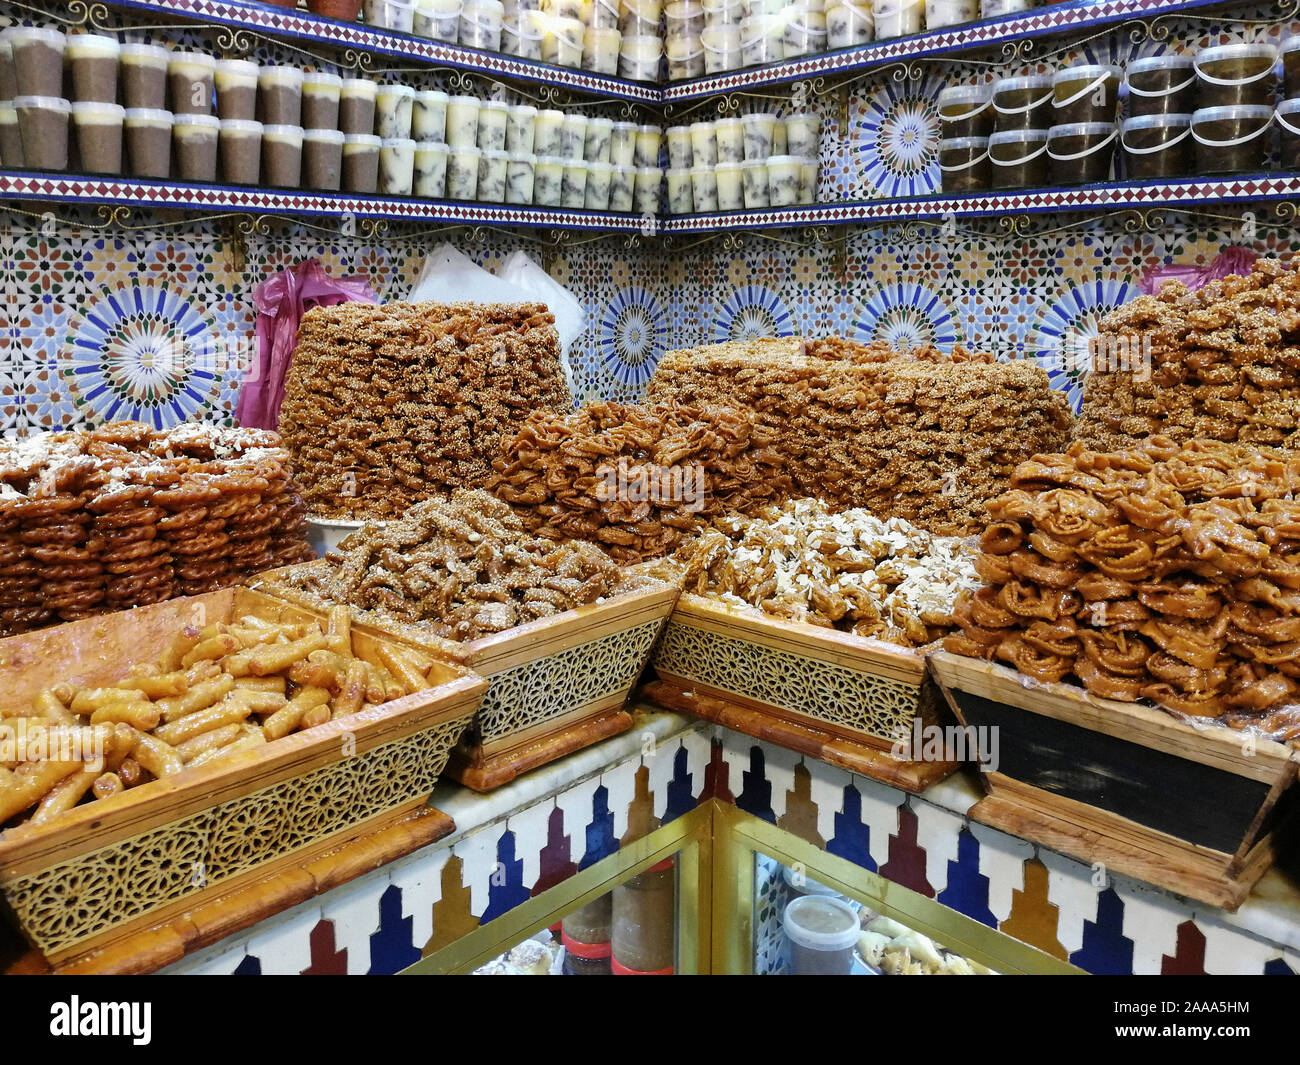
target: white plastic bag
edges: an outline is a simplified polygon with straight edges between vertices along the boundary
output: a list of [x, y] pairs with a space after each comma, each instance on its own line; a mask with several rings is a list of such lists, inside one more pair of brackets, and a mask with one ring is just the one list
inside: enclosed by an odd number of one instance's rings
[[577, 399], [577, 394], [568, 353], [586, 329], [586, 314], [581, 302], [551, 277], [523, 251], [516, 251], [507, 258], [500, 269], [500, 278], [530, 293], [533, 299], [546, 304], [554, 317], [561, 344], [563, 369], [571, 394]]
[[501, 279], [479, 266], [450, 244], [441, 244], [428, 255], [407, 299], [412, 302], [435, 301], [441, 303], [473, 302], [480, 303], [514, 303], [531, 301], [533, 297], [528, 291]]
[[570, 393], [576, 398], [576, 386], [569, 358], [569, 350], [586, 329], [586, 315], [581, 303], [522, 251], [513, 252], [502, 265], [499, 276], [479, 266], [450, 244], [441, 244], [429, 254], [407, 298], [410, 302], [544, 303], [554, 316], [561, 349], [561, 364]]

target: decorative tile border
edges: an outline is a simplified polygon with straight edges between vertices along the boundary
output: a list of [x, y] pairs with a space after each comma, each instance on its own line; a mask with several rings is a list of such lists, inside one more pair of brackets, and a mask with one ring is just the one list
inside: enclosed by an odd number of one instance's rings
[[637, 231], [656, 228], [640, 215], [521, 206], [502, 206], [392, 197], [367, 197], [311, 191], [278, 191], [249, 187], [163, 182], [30, 172], [0, 172], [0, 198], [9, 200], [228, 211], [295, 216], [305, 215], [339, 217], [349, 214], [359, 218], [535, 228]]
[[566, 785], [553, 794], [391, 864], [168, 967], [167, 973], [224, 974], [317, 973], [392, 974], [633, 842], [633, 822], [663, 824], [684, 815], [709, 796], [712, 726], [696, 726], [648, 744], [638, 736], [634, 755], [621, 757], [589, 777]]
[[496, 77], [557, 86], [574, 91], [605, 96], [614, 99], [657, 104], [662, 94], [657, 86], [632, 82], [604, 75], [455, 46], [427, 38], [321, 17], [296, 9], [220, 0], [110, 0], [105, 7], [126, 12], [164, 13], [168, 17], [190, 18], [210, 24], [421, 62]]
[[1202, 205], [1278, 200], [1300, 196], [1300, 175], [1285, 172], [1216, 178], [1197, 178], [1159, 183], [1129, 182], [1073, 188], [1046, 188], [965, 196], [923, 196], [804, 206], [775, 210], [758, 210], [660, 218], [658, 231], [665, 234], [849, 224], [856, 222], [900, 222], [1052, 212], [1091, 211], [1197, 204]]
[[755, 87], [841, 75], [858, 75], [887, 64], [948, 56], [955, 52], [998, 45], [1075, 29], [1092, 29], [1150, 15], [1166, 17], [1212, 5], [1217, 0], [1186, 0], [1170, 3], [1163, 0], [1107, 0], [1100, 2], [1052, 4], [999, 18], [964, 24], [914, 36], [894, 38], [857, 47], [668, 85], [662, 92], [663, 103], [673, 103]]

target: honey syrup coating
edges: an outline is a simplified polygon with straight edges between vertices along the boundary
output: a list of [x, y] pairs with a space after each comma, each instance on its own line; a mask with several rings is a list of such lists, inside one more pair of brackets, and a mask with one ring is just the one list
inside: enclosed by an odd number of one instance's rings
[[999, 363], [961, 350], [948, 354], [927, 347], [911, 354], [831, 336], [817, 341], [786, 337], [778, 341], [736, 342], [666, 353], [649, 385], [648, 403], [729, 404], [751, 412], [785, 461], [797, 497], [818, 497], [838, 508], [863, 507], [883, 518], [898, 517], [939, 535], [966, 535], [983, 530], [983, 503], [1006, 490], [1012, 469], [1033, 454], [1064, 448], [1071, 420], [1065, 396], [1051, 387], [1043, 370], [1023, 362]]
[[561, 366], [559, 341], [553, 318], [543, 305], [390, 303], [380, 306], [352, 302], [329, 308], [314, 308], [304, 315], [286, 385], [280, 428], [305, 485], [304, 498], [313, 516], [394, 519], [418, 501], [462, 487], [483, 487], [503, 439], [516, 432], [530, 413], [539, 410], [569, 411], [573, 405]]
[[597, 545], [579, 540], [562, 543], [532, 535], [509, 505], [481, 490], [459, 490], [452, 495], [423, 501], [398, 520], [384, 524], [367, 523], [326, 556], [325, 567], [302, 567], [279, 578], [322, 606], [345, 604], [356, 610], [358, 618], [413, 625], [426, 632], [456, 641], [468, 641], [646, 586], [645, 579], [628, 575]]
[[238, 582], [248, 575], [309, 557], [303, 504], [288, 455], [274, 432], [186, 424], [164, 432], [136, 422], [117, 422], [86, 431], [35, 434], [24, 439], [0, 442], [0, 637], [47, 625], [162, 601], [175, 595], [203, 593]]
[[[1121, 452], [1096, 451], [1077, 441], [1063, 453], [1038, 455], [1016, 468], [1009, 492], [989, 502], [990, 523], [976, 567], [985, 585], [958, 598], [953, 614], [963, 633], [944, 642], [955, 653], [1000, 660], [1039, 680], [1075, 678], [1094, 694], [1125, 701], [1149, 700], [1185, 714], [1222, 719], [1240, 728], [1252, 723], [1281, 738], [1300, 737], [1300, 580], [1300, 454], [1247, 444], [1192, 440], [1182, 444], [1158, 435]], [[1018, 530], [1021, 546], [1005, 551]]]
[[1161, 434], [1178, 445], [1194, 440], [1294, 447], [1300, 386], [1300, 275], [1276, 259], [1258, 259], [1248, 275], [1222, 278], [1191, 292], [1181, 282], [1167, 281], [1156, 294], [1142, 295], [1112, 312], [1100, 323], [1096, 361], [1088, 375], [1073, 438], [1101, 452], [1129, 449], [1148, 435]]

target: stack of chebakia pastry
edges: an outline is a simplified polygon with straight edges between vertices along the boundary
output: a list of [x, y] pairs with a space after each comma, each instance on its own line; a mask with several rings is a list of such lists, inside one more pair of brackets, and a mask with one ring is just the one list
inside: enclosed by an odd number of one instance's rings
[[64, 683], [39, 692], [29, 705], [6, 705], [0, 694], [0, 824], [41, 824], [84, 801], [99, 799], [278, 740], [286, 735], [345, 717], [432, 686], [425, 677], [434, 661], [413, 650], [372, 642], [372, 650], [353, 651], [350, 607], [333, 608], [324, 627], [316, 620], [276, 623], [252, 615], [202, 628], [186, 627], [157, 662], [132, 665], [117, 682], [96, 687]]

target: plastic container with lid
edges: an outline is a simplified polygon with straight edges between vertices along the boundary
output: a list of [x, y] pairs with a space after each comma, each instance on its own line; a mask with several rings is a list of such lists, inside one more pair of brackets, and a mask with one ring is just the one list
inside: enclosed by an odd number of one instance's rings
[[992, 92], [995, 133], [1029, 129], [1045, 131], [1053, 124], [1053, 75], [1031, 75], [1001, 79], [993, 83]]
[[1055, 111], [1053, 124], [1060, 125], [1114, 121], [1117, 113], [1122, 72], [1119, 67], [1105, 64], [1081, 64], [1058, 70], [1052, 79]]
[[413, 32], [417, 35], [453, 44], [457, 42], [461, 0], [417, 0], [413, 18]]
[[537, 109], [531, 105], [522, 104], [508, 106], [505, 146], [508, 151], [519, 154], [532, 154], [535, 149]]
[[412, 194], [413, 188], [416, 142], [409, 138], [382, 138], [380, 148], [377, 190], [380, 194], [389, 195], [408, 196]]
[[1280, 152], [1280, 165], [1283, 170], [1300, 170], [1300, 98], [1281, 101], [1276, 108], [1276, 118], [1279, 128]]
[[486, 149], [480, 153], [477, 189], [477, 199], [484, 202], [501, 203], [505, 202], [508, 173], [509, 153], [498, 149]]
[[379, 156], [381, 141], [380, 137], [370, 134], [345, 134], [342, 156], [342, 170], [341, 183], [343, 191], [364, 194], [373, 194], [377, 187]]
[[956, 139], [974, 137], [988, 137], [993, 129], [992, 85], [983, 84], [950, 86], [940, 92], [937, 102], [943, 138]]
[[584, 160], [565, 159], [562, 182], [561, 205], [568, 208], [581, 209], [585, 207], [586, 197], [586, 188], [589, 166]]
[[1300, 34], [1296, 34], [1285, 39], [1280, 46], [1280, 52], [1283, 71], [1283, 94], [1288, 99], [1300, 97]]
[[372, 80], [361, 78], [344, 78], [340, 87], [339, 118], [339, 127], [347, 136], [368, 136], [374, 133], [376, 101], [378, 84]]
[[739, 69], [743, 64], [743, 51], [741, 43], [741, 31], [739, 25], [722, 25], [718, 26], [708, 26], [702, 31], [700, 39], [706, 74], [719, 73]]
[[669, 166], [675, 169], [688, 169], [694, 165], [690, 126], [683, 125], [669, 127], [666, 131], [665, 135], [667, 142]]
[[542, 8], [549, 16], [553, 18], [582, 20], [583, 10], [583, 0], [542, 0]]
[[383, 139], [409, 139], [412, 125], [415, 90], [411, 86], [398, 83], [384, 83], [378, 87], [376, 99], [375, 133]]
[[819, 167], [817, 158], [800, 158], [798, 203], [802, 205], [813, 204], [817, 199]]
[[720, 162], [714, 170], [716, 179], [717, 207], [719, 211], [734, 211], [744, 209], [743, 180], [743, 165], [739, 162]]
[[634, 166], [638, 124], [628, 121], [615, 121], [611, 129], [611, 147], [610, 154], [611, 162], [616, 166]]
[[661, 0], [620, 0], [619, 28], [624, 37], [658, 36], [662, 5]]
[[303, 130], [302, 145], [302, 183], [305, 188], [337, 191], [341, 188], [342, 165], [342, 153], [345, 135], [337, 129], [312, 128]]
[[122, 173], [123, 126], [125, 109], [114, 103], [99, 101], [79, 101], [71, 105], [71, 120], [77, 136], [81, 168], [84, 172], [118, 175]]
[[169, 53], [167, 72], [168, 92], [174, 115], [189, 114], [209, 115], [212, 111], [216, 60], [208, 54], [194, 51], [174, 51]]
[[783, 915], [783, 928], [791, 946], [791, 968], [794, 975], [849, 975], [853, 965], [853, 952], [861, 932], [858, 915], [846, 901], [831, 896], [805, 895], [788, 902]]
[[580, 17], [587, 29], [618, 29], [618, 23], [619, 5], [617, 0], [582, 0], [580, 7]]
[[415, 0], [363, 0], [363, 16], [366, 24], [377, 28], [406, 33], [412, 33], [416, 5]]
[[584, 197], [584, 207], [588, 210], [608, 211], [610, 207], [610, 188], [614, 171], [612, 164], [599, 161], [587, 162], [587, 170]]
[[1264, 169], [1271, 145], [1270, 131], [1275, 115], [1274, 108], [1267, 105], [1237, 105], [1198, 109], [1192, 116], [1191, 131], [1196, 147], [1197, 172], [1201, 174], [1238, 173], [1253, 173]]
[[787, 59], [823, 52], [827, 50], [828, 38], [826, 16], [822, 9], [809, 6], [814, 0], [806, 0], [803, 4], [793, 5], [787, 9], [783, 40], [783, 48]]
[[527, 153], [509, 153], [506, 170], [506, 189], [505, 202], [514, 205], [533, 204], [535, 180], [535, 157]]
[[[738, 164], [744, 160], [744, 129], [742, 121], [737, 117], [719, 118], [713, 122], [713, 138], [716, 145], [718, 162]], [[815, 115], [790, 116], [787, 122], [797, 119], [808, 121], [815, 120], [820, 122], [819, 116]], [[812, 139], [816, 139], [817, 133], [811, 133]], [[807, 134], [809, 130], [803, 129], [802, 133]]]
[[339, 113], [342, 83], [342, 77], [326, 72], [306, 72], [302, 83], [301, 118], [304, 129], [337, 130], [339, 126]]
[[665, 37], [666, 42], [677, 40], [697, 40], [701, 31], [705, 25], [705, 18], [703, 6], [698, 0], [668, 0], [663, 9]]
[[932, 30], [977, 20], [980, 16], [979, 0], [925, 0], [925, 24], [928, 29]]
[[698, 37], [694, 38], [670, 40], [666, 43], [665, 54], [667, 61], [667, 76], [670, 81], [685, 80], [702, 76], [705, 72], [704, 51]]
[[585, 28], [579, 19], [551, 17], [546, 24], [546, 28], [541, 44], [541, 55], [544, 62], [576, 69], [582, 65]]
[[664, 170], [656, 166], [639, 166], [635, 168], [634, 191], [634, 212], [649, 217], [659, 213], [661, 206], [661, 193], [664, 176]]
[[534, 165], [534, 187], [533, 200], [535, 204], [545, 206], [557, 206], [561, 205], [564, 167], [565, 160], [554, 156], [537, 156]]
[[[74, 101], [116, 103], [118, 70], [121, 44], [115, 37], [86, 33], [68, 35], [64, 55], [71, 74]], [[6, 46], [12, 49], [6, 40]]]
[[17, 98], [21, 96], [55, 98], [62, 98], [63, 59], [67, 38], [63, 32], [48, 27], [10, 26], [6, 33], [12, 50]]
[[774, 114], [758, 112], [741, 116], [744, 133], [744, 155], [746, 161], [760, 161], [765, 160], [775, 154], [775, 131], [778, 121]]
[[718, 151], [714, 123], [709, 121], [702, 121], [691, 124], [689, 128], [690, 132], [693, 166], [697, 168], [715, 165], [718, 161]]
[[440, 199], [446, 195], [446, 175], [449, 150], [443, 142], [417, 142], [414, 155], [413, 178], [413, 195], [425, 198]]
[[946, 138], [939, 142], [938, 148], [943, 192], [951, 194], [961, 194], [989, 190], [991, 183], [991, 175], [988, 146], [989, 137]]
[[447, 195], [449, 199], [457, 201], [473, 201], [477, 197], [480, 151], [476, 146], [449, 147], [447, 171]]
[[630, 165], [614, 165], [611, 179], [610, 188], [609, 210], [626, 213], [633, 211], [636, 168]]
[[479, 98], [464, 94], [449, 96], [447, 104], [445, 138], [449, 147], [477, 147], [479, 115], [482, 102]]
[[663, 45], [662, 39], [652, 35], [632, 36], [624, 35], [620, 47], [619, 76], [629, 80], [651, 82], [657, 80]]
[[742, 18], [764, 15], [776, 15], [782, 12], [789, 0], [742, 0]]
[[542, 42], [546, 33], [547, 16], [540, 9], [528, 8], [519, 11], [513, 15], [506, 15], [503, 21], [501, 51], [505, 54], [527, 59], [540, 60], [542, 56]]
[[1194, 143], [1191, 138], [1191, 114], [1156, 113], [1131, 117], [1123, 121], [1121, 141], [1127, 178], [1134, 180], [1157, 179], [1192, 176], [1194, 163]]
[[662, 128], [652, 124], [644, 124], [637, 127], [634, 155], [634, 162], [637, 167], [655, 167], [658, 163], [662, 138]]
[[[177, 177], [184, 181], [212, 182], [216, 180], [218, 142], [221, 120], [214, 115], [183, 113], [173, 115], [172, 135]], [[19, 106], [21, 115], [21, 101], [14, 101]]]
[[692, 191], [693, 209], [696, 213], [716, 212], [719, 208], [717, 180], [713, 165], [694, 167], [689, 171]]
[[1032, 9], [1035, 5], [1034, 0], [982, 0], [981, 7], [981, 14], [983, 18], [991, 18]]
[[562, 128], [561, 139], [561, 150], [559, 154], [569, 159], [579, 160], [583, 159], [586, 137], [586, 133], [589, 121], [587, 116], [575, 113], [566, 115]]
[[1003, 189], [1042, 187], [1047, 184], [1049, 172], [1047, 150], [1049, 133], [1048, 129], [1018, 129], [992, 133], [989, 139], [990, 183], [993, 189]]
[[748, 160], [741, 164], [743, 193], [746, 209], [765, 208], [770, 205], [768, 168], [766, 159], [762, 160]]
[[875, 38], [881, 40], [921, 33], [926, 0], [873, 0], [872, 4]]
[[1049, 129], [1048, 154], [1052, 162], [1049, 167], [1052, 185], [1092, 184], [1106, 181], [1109, 177], [1119, 131], [1113, 122], [1063, 124]]
[[705, 28], [724, 26], [738, 26], [745, 13], [745, 7], [744, 0], [703, 0], [702, 4], [704, 13]]
[[829, 5], [826, 9], [827, 33], [827, 47], [832, 50], [857, 46], [870, 42], [874, 36], [874, 16], [870, 4], [848, 2]]
[[760, 14], [749, 16], [741, 22], [740, 31], [743, 66], [748, 67], [769, 64], [785, 59], [784, 42], [784, 18], [780, 15]]
[[124, 103], [128, 110], [163, 110], [166, 102], [167, 70], [170, 54], [166, 48], [157, 45], [141, 44], [122, 44], [119, 55], [121, 91]]
[[506, 149], [506, 140], [509, 117], [509, 105], [501, 101], [483, 101], [479, 109], [476, 142], [479, 149], [500, 151]]
[[799, 204], [799, 195], [802, 159], [786, 155], [774, 155], [767, 159], [770, 206], [774, 208]]
[[261, 145], [264, 126], [258, 121], [239, 119], [222, 119], [219, 134], [219, 162], [222, 183], [238, 185], [255, 185], [259, 183], [261, 172]]
[[1196, 92], [1196, 77], [1193, 69], [1194, 57], [1187, 54], [1170, 53], [1134, 60], [1128, 63], [1125, 70], [1125, 84], [1127, 88], [1127, 113], [1130, 117], [1169, 113], [1190, 114], [1194, 107]]
[[479, 50], [496, 52], [500, 50], [504, 13], [504, 7], [500, 0], [464, 0], [459, 17], [458, 40], [461, 45]]
[[0, 166], [11, 168], [21, 168], [25, 163], [17, 112], [10, 99], [0, 99]]
[[302, 167], [302, 154], [304, 131], [299, 125], [264, 124], [262, 130], [262, 169], [265, 183], [273, 187], [296, 188], [301, 185]]
[[448, 94], [439, 90], [424, 90], [416, 92], [413, 99], [411, 133], [413, 138], [419, 142], [430, 142], [445, 143]]
[[552, 108], [539, 111], [535, 119], [534, 154], [540, 157], [560, 157], [563, 151], [565, 114], [562, 110]]
[[171, 156], [171, 136], [173, 116], [169, 111], [153, 108], [127, 108], [124, 117], [124, 134], [128, 172], [136, 177], [170, 178]]
[[622, 36], [616, 27], [586, 27], [583, 38], [582, 69], [602, 74], [613, 75], [617, 73]]
[[1262, 43], [1224, 45], [1203, 49], [1196, 54], [1194, 66], [1197, 83], [1197, 109], [1227, 106], [1258, 106], [1272, 103], [1276, 82], [1274, 70], [1278, 57], [1278, 49], [1273, 45]]
[[583, 144], [583, 157], [587, 162], [611, 163], [613, 120], [596, 116], [590, 116], [587, 121]]
[[676, 215], [690, 214], [693, 210], [693, 189], [691, 179], [691, 170], [669, 168], [665, 173], [667, 188], [667, 209], [669, 214]]

